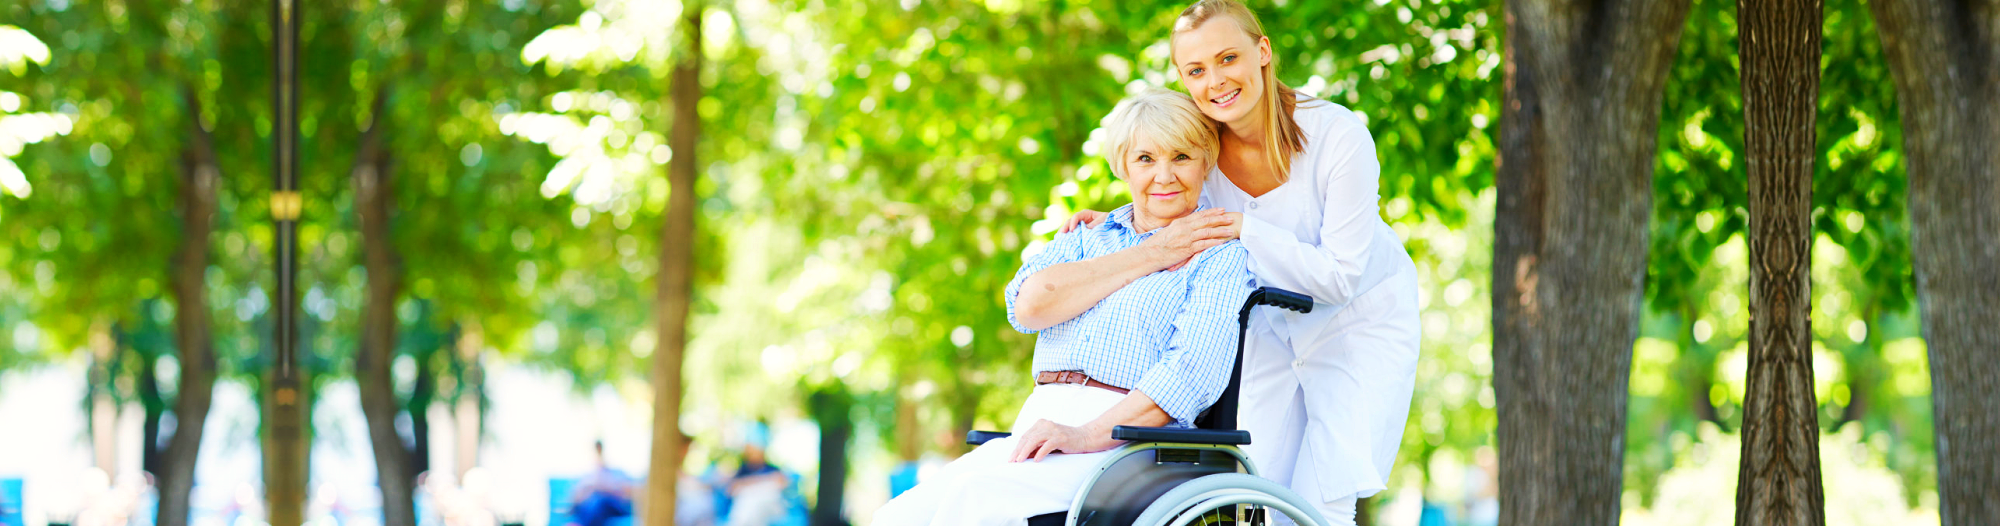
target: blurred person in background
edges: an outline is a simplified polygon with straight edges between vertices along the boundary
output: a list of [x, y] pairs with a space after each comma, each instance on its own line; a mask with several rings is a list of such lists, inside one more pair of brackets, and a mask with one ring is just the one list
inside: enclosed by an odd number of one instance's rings
[[[490, 478], [481, 468], [474, 468], [466, 474], [464, 482], [456, 480], [450, 472], [426, 472], [418, 476], [418, 484], [424, 495], [428, 495], [431, 510], [444, 526], [488, 526], [501, 523], [490, 506]], [[432, 523], [420, 516], [420, 525]]]
[[1498, 482], [1497, 456], [1491, 447], [1481, 447], [1475, 451], [1473, 465], [1466, 467], [1465, 500], [1465, 523], [1469, 526], [1495, 526], [1499, 523]]
[[235, 526], [249, 526], [263, 523], [261, 519], [265, 517], [262, 496], [253, 485], [247, 482], [237, 484], [233, 493], [233, 497], [222, 511], [228, 525]]
[[779, 522], [788, 514], [785, 491], [791, 485], [791, 477], [787, 472], [769, 462], [766, 455], [770, 440], [768, 428], [761, 424], [752, 424], [748, 429], [741, 454], [742, 460], [737, 470], [719, 484], [727, 499], [727, 526], [765, 526]]
[[578, 526], [605, 526], [614, 518], [631, 516], [632, 512], [632, 499], [633, 479], [622, 472], [608, 466], [604, 453], [602, 440], [594, 442], [597, 468], [578, 482], [571, 499], [571, 524]]

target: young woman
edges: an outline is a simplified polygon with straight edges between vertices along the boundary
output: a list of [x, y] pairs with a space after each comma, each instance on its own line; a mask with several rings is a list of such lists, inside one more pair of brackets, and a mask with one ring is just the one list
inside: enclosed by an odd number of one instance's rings
[[[1094, 259], [1092, 272], [1105, 275], [1170, 270], [1209, 245], [1239, 238], [1251, 255], [1250, 268], [1260, 283], [1310, 294], [1321, 305], [1308, 315], [1273, 309], [1254, 312], [1245, 359], [1239, 422], [1255, 439], [1247, 449], [1265, 476], [1322, 505], [1320, 511], [1333, 522], [1352, 524], [1355, 501], [1383, 490], [1395, 460], [1413, 392], [1420, 341], [1416, 271], [1398, 236], [1378, 215], [1379, 168], [1371, 136], [1355, 113], [1339, 105], [1299, 94], [1277, 80], [1271, 44], [1253, 13], [1235, 0], [1206, 0], [1189, 7], [1177, 18], [1170, 41], [1175, 70], [1202, 113], [1220, 124], [1221, 147], [1216, 170], [1204, 183], [1203, 199], [1214, 207], [1173, 225], [1153, 243], [1132, 248], [1129, 257]], [[1064, 311], [1083, 312], [1103, 296], [1073, 295]], [[1104, 214], [1085, 210], [1074, 216], [1064, 228], [1099, 222]]]

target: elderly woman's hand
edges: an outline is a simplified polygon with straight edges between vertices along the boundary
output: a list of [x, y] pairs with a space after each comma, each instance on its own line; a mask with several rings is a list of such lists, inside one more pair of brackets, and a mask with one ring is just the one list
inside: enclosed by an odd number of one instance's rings
[[1172, 271], [1181, 268], [1200, 252], [1239, 237], [1241, 232], [1242, 218], [1240, 213], [1227, 212], [1217, 207], [1197, 212], [1177, 220], [1161, 229], [1140, 245], [1148, 248], [1153, 255], [1151, 259], [1160, 269]]
[[1011, 457], [1011, 463], [1032, 460], [1039, 461], [1053, 453], [1081, 454], [1109, 450], [1123, 442], [1111, 438], [1109, 429], [1096, 429], [1092, 426], [1067, 426], [1044, 419], [1038, 421], [1026, 432], [1018, 436], [1015, 450]]

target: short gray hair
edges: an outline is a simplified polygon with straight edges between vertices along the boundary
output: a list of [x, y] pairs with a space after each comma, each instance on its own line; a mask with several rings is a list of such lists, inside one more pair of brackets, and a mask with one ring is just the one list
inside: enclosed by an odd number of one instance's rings
[[1121, 179], [1125, 178], [1124, 159], [1138, 137], [1143, 136], [1173, 151], [1198, 152], [1210, 169], [1217, 163], [1220, 141], [1215, 123], [1203, 114], [1188, 94], [1157, 88], [1150, 88], [1140, 94], [1121, 100], [1104, 121], [1106, 145], [1104, 152], [1115, 175]]

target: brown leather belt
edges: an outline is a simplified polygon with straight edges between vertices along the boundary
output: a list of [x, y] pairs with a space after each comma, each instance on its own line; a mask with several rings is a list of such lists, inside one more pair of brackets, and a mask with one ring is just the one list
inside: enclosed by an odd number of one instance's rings
[[1037, 385], [1044, 385], [1053, 383], [1076, 384], [1099, 388], [1122, 394], [1129, 394], [1129, 389], [1113, 386], [1091, 378], [1079, 371], [1043, 371], [1036, 374]]

